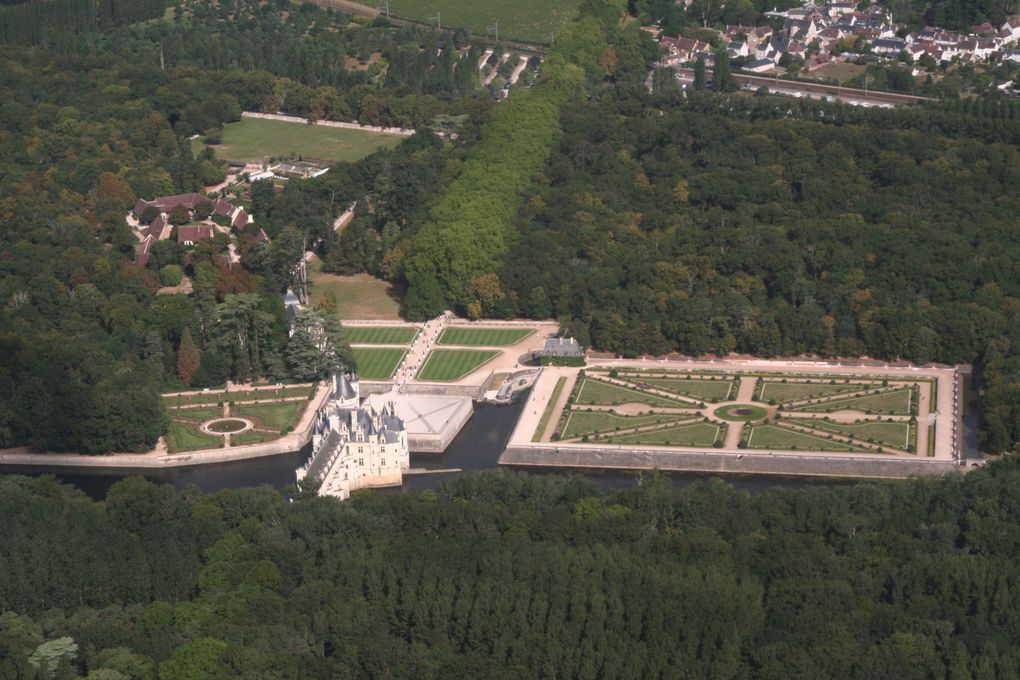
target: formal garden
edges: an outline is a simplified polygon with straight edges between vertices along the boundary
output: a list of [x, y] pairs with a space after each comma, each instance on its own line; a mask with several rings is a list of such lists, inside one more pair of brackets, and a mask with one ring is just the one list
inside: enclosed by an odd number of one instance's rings
[[219, 448], [272, 441], [288, 433], [297, 423], [316, 393], [316, 385], [305, 384], [288, 386], [269, 386], [228, 391], [224, 389], [182, 394], [166, 394], [163, 398], [170, 420], [165, 442], [170, 453]]
[[[852, 452], [903, 455], [933, 455], [934, 424], [919, 423], [923, 395], [925, 418], [934, 411], [935, 381], [925, 377], [910, 379], [880, 375], [835, 375], [740, 371], [688, 371], [623, 368], [597, 368], [580, 371], [550, 439], [563, 442], [676, 447], [709, 447], [757, 451]], [[549, 405], [532, 440], [541, 441], [555, 410]], [[919, 427], [927, 430], [919, 446]]]

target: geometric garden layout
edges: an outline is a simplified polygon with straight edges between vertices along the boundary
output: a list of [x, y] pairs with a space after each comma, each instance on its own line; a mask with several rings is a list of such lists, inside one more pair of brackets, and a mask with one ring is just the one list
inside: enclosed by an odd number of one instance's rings
[[[703, 447], [779, 451], [866, 453], [923, 457], [934, 455], [935, 423], [927, 414], [936, 412], [936, 379], [928, 377], [876, 375], [838, 375], [737, 371], [689, 371], [617, 367], [581, 370], [551, 439], [570, 443], [639, 444], [672, 447]], [[922, 437], [918, 437], [918, 417], [920, 413]]]

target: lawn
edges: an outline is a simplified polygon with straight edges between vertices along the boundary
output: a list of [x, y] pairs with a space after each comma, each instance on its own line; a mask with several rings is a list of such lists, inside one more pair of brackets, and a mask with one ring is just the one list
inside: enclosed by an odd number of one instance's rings
[[801, 411], [822, 412], [832, 412], [842, 410], [868, 411], [888, 415], [909, 415], [912, 389], [904, 388], [874, 395], [843, 399], [834, 399], [817, 404], [801, 406], [793, 410]]
[[416, 378], [423, 381], [440, 382], [452, 382], [460, 379], [501, 353], [493, 350], [468, 350], [434, 349], [428, 354], [423, 365], [418, 372]]
[[[381, 147], [388, 148], [396, 146], [404, 137], [396, 135], [359, 130], [301, 123], [251, 118], [242, 119], [224, 126], [221, 144], [212, 146], [219, 158], [227, 160], [259, 162], [273, 158], [312, 158], [325, 161], [358, 161]], [[196, 153], [201, 151], [204, 145], [199, 137], [194, 143]]]
[[677, 421], [685, 416], [675, 414], [653, 414], [641, 416], [625, 416], [601, 412], [587, 412], [575, 411], [570, 414], [562, 434], [563, 438], [573, 438], [585, 434], [604, 433], [647, 425]]
[[208, 436], [198, 431], [195, 426], [171, 420], [167, 440], [168, 448], [172, 452], [206, 449], [221, 448], [224, 440], [220, 437]]
[[654, 387], [682, 395], [707, 400], [715, 399], [724, 400], [731, 395], [733, 380], [719, 380], [715, 381], [709, 380], [673, 378], [650, 378], [642, 379], [634, 377], [625, 378], [635, 382], [644, 382]]
[[633, 389], [610, 384], [588, 378], [586, 378], [575, 400], [577, 404], [606, 405], [616, 405], [628, 403], [646, 404], [650, 406], [671, 407], [681, 408], [690, 404], [671, 400], [666, 398]]
[[417, 327], [362, 327], [344, 326], [344, 334], [350, 344], [409, 345], [419, 331]]
[[387, 380], [393, 375], [405, 353], [405, 349], [391, 348], [371, 348], [353, 347], [352, 351], [358, 366], [357, 374], [360, 378], [368, 380]]
[[238, 446], [261, 443], [278, 438], [279, 435], [269, 433], [249, 431], [231, 437], [231, 446]]
[[761, 397], [762, 401], [774, 400], [779, 403], [803, 399], [821, 397], [874, 388], [878, 385], [849, 384], [844, 383], [836, 384], [829, 384], [802, 382], [791, 382], [785, 383], [768, 381], [763, 384]]
[[748, 442], [748, 448], [757, 449], [828, 451], [855, 451], [853, 447], [842, 443], [820, 437], [794, 431], [772, 425], [758, 425], [753, 427]]
[[559, 377], [545, 408], [532, 438], [533, 443], [539, 441], [544, 433], [546, 428], [555, 408], [558, 399], [563, 389], [567, 379], [566, 377]]
[[200, 423], [209, 420], [223, 417], [223, 408], [218, 406], [211, 406], [207, 407], [203, 406], [202, 407], [182, 409], [175, 409], [170, 411], [169, 415], [176, 419], [194, 421]]
[[393, 284], [365, 273], [348, 276], [342, 276], [321, 272], [321, 262], [316, 258], [312, 258], [308, 265], [310, 307], [317, 307], [328, 290], [333, 292], [337, 305], [337, 315], [339, 319], [394, 320], [402, 320], [400, 312], [402, 294]]
[[496, 346], [507, 346], [516, 344], [536, 331], [530, 328], [473, 328], [451, 327], [443, 330], [438, 339], [437, 344], [442, 345], [477, 346], [491, 347]]
[[792, 422], [811, 428], [833, 432], [839, 434], [850, 435], [862, 441], [874, 440], [876, 443], [889, 445], [906, 450], [909, 446], [909, 440], [910, 424], [906, 422], [889, 422], [871, 421], [853, 424], [829, 422], [819, 419], [786, 419]]
[[214, 405], [220, 402], [241, 401], [274, 400], [281, 398], [307, 397], [315, 389], [310, 384], [301, 386], [286, 386], [278, 389], [266, 390], [267, 389], [226, 392], [222, 391], [213, 391], [181, 396], [163, 396], [164, 404], [169, 407], [202, 404]]
[[551, 33], [557, 32], [565, 23], [576, 16], [580, 0], [518, 0], [514, 3], [501, 0], [413, 0], [390, 0], [389, 7], [392, 14], [434, 24], [438, 15], [444, 27], [461, 28], [478, 35], [490, 35], [498, 20], [499, 26], [499, 37], [547, 44]]
[[615, 437], [607, 441], [616, 444], [626, 443], [656, 445], [679, 446], [699, 446], [708, 447], [713, 446], [719, 434], [719, 426], [705, 423], [692, 424], [653, 430]]
[[266, 428], [281, 431], [289, 426], [294, 425], [307, 403], [303, 402], [283, 402], [274, 404], [242, 405], [231, 407], [231, 416], [251, 419], [256, 421]]

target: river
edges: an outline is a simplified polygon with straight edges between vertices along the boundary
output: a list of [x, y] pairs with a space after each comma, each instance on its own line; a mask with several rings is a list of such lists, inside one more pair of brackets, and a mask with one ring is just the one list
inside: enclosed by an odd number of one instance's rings
[[[444, 454], [411, 454], [412, 468], [478, 470], [497, 468], [498, 459], [523, 408], [523, 402], [508, 406], [476, 405], [474, 414]], [[295, 470], [307, 459], [307, 448], [301, 452], [237, 462], [175, 469], [144, 475], [153, 481], [168, 483], [179, 489], [193, 484], [205, 491], [269, 484], [282, 492], [295, 482]], [[855, 480], [743, 475], [727, 475], [723, 478], [735, 487], [754, 493], [777, 488], [799, 488], [853, 484]], [[76, 486], [93, 498], [102, 499], [112, 484], [129, 473], [112, 470], [84, 473], [78, 469], [48, 473]], [[603, 488], [619, 488], [634, 484], [639, 474], [611, 471], [601, 472], [531, 469], [529, 474], [560, 475], [574, 474], [586, 477]], [[406, 475], [401, 490], [418, 490], [435, 488], [445, 479], [458, 473]], [[684, 486], [713, 475], [689, 473], [669, 473], [676, 486]], [[2, 469], [7, 474], [43, 474], [30, 469], [11, 468]]]

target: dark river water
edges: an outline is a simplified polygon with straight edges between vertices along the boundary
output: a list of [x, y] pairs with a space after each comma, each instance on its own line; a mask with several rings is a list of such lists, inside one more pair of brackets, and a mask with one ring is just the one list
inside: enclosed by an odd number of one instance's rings
[[[411, 468], [477, 470], [494, 469], [523, 407], [523, 402], [509, 406], [476, 405], [474, 415], [444, 454], [411, 454]], [[171, 470], [146, 475], [150, 480], [168, 483], [180, 489], [193, 484], [206, 491], [268, 484], [282, 491], [295, 483], [295, 469], [304, 462], [308, 454], [307, 448], [303, 452], [237, 462]], [[753, 493], [778, 488], [799, 488], [854, 484], [855, 480], [747, 475], [724, 475], [724, 479], [733, 486]], [[83, 473], [79, 470], [54, 473], [57, 477], [78, 487], [94, 498], [103, 498], [111, 485], [127, 473], [111, 471]], [[639, 473], [532, 470], [528, 474], [584, 476], [604, 488], [626, 487], [636, 482]], [[434, 488], [457, 472], [405, 476], [402, 489], [381, 490], [385, 493], [398, 493], [402, 490], [417, 490]], [[690, 473], [671, 473], [670, 477], [677, 486], [684, 486], [714, 475]], [[40, 474], [30, 469], [4, 468], [3, 473]], [[965, 439], [973, 445], [972, 424], [965, 422]]]

